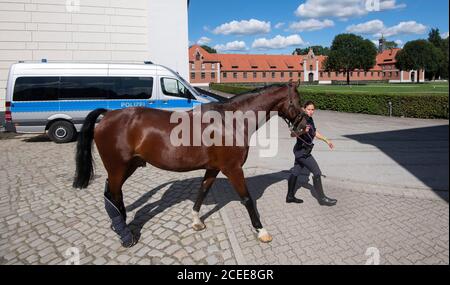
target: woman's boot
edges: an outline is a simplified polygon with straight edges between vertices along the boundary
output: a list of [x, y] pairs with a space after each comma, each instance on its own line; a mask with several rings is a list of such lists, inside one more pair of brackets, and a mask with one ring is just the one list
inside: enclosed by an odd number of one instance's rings
[[297, 180], [297, 176], [291, 174], [288, 180], [288, 191], [286, 199], [286, 203], [303, 203], [303, 200], [295, 198], [295, 189]]
[[336, 205], [337, 201], [336, 199], [329, 198], [325, 196], [322, 185], [321, 176], [316, 176], [318, 177], [313, 177], [313, 180], [314, 188], [317, 194], [317, 198], [320, 205], [325, 206], [332, 206]]

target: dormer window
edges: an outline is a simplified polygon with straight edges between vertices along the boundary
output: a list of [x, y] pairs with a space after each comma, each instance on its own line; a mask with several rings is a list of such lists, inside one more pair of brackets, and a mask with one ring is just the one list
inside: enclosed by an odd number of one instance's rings
[[197, 52], [196, 55], [196, 59], [197, 61], [201, 60], [201, 56], [199, 52]]

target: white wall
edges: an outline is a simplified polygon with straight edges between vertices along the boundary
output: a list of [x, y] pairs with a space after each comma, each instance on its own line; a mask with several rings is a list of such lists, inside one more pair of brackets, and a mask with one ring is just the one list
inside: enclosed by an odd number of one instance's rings
[[176, 71], [189, 82], [189, 65], [188, 50], [189, 46], [188, 39], [188, 0], [171, 0], [157, 1], [151, 0], [149, 4], [148, 16], [149, 20], [149, 46], [152, 53], [151, 60], [156, 63], [164, 64]]
[[39, 60], [45, 57], [49, 61], [63, 61], [74, 62], [81, 61], [104, 62], [143, 62], [148, 60], [171, 67], [187, 78], [188, 72], [188, 20], [187, 0], [0, 0], [0, 111], [4, 111], [5, 86], [10, 65], [20, 60], [30, 61]]

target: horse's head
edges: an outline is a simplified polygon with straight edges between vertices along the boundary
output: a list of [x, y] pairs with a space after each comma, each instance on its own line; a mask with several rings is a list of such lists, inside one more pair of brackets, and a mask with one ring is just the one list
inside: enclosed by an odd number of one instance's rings
[[300, 101], [298, 89], [300, 85], [300, 79], [296, 85], [291, 79], [287, 86], [288, 93], [286, 97], [279, 106], [278, 111], [280, 116], [285, 120], [292, 132], [298, 135], [305, 133], [307, 122], [307, 114], [305, 113]]

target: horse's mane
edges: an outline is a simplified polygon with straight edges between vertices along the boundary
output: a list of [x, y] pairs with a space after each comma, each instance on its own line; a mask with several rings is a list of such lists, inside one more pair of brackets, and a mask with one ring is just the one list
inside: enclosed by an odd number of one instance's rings
[[239, 101], [248, 97], [250, 97], [246, 95], [253, 95], [253, 94], [262, 92], [271, 88], [278, 87], [283, 87], [287, 86], [287, 84], [279, 83], [276, 83], [254, 89], [253, 90], [247, 91], [243, 93], [240, 93], [233, 97], [228, 101], [229, 103]]

